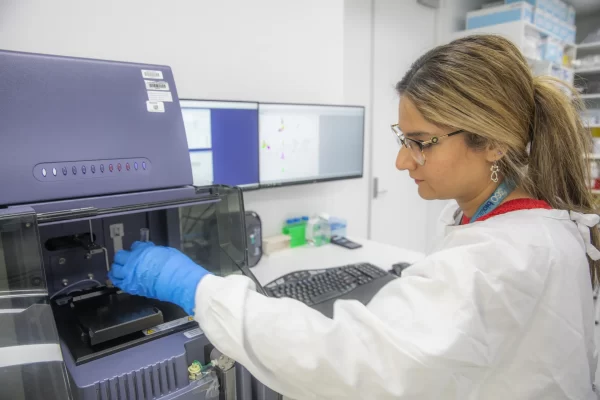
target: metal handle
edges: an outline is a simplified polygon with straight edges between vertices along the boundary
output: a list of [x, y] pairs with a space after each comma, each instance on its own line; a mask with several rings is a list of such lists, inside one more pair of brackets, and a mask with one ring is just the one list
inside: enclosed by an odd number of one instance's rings
[[376, 199], [380, 196], [379, 195], [387, 193], [387, 190], [379, 190], [379, 179], [376, 177], [374, 177], [373, 180], [373, 198]]

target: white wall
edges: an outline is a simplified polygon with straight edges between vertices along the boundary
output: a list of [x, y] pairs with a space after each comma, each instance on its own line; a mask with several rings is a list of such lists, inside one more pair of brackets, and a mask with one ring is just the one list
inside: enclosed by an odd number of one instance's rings
[[[348, 66], [348, 73], [359, 86], [349, 85], [345, 78], [345, 57], [356, 58], [362, 47], [345, 51], [344, 35], [355, 22], [344, 23], [344, 0], [308, 0], [300, 1], [258, 0], [181, 0], [170, 2], [154, 0], [107, 0], [100, 2], [72, 0], [51, 1], [43, 0], [3, 0], [0, 4], [0, 48], [4, 49], [147, 63], [167, 64], [173, 68], [180, 97], [336, 104], [350, 103], [365, 105], [364, 86], [368, 81], [361, 63]], [[368, 178], [363, 179], [256, 191], [245, 194], [246, 209], [257, 211], [263, 219], [265, 235], [275, 234], [285, 216], [326, 211], [348, 218], [350, 234], [367, 236]], [[346, 84], [348, 96], [344, 97]]]

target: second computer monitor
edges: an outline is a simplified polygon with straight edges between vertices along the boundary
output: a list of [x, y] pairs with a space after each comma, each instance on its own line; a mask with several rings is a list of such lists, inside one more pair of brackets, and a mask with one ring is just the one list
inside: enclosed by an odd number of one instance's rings
[[192, 167], [194, 185], [222, 184], [247, 188], [258, 188], [259, 180], [258, 139], [258, 104], [254, 102], [243, 102], [180, 100]]
[[274, 186], [348, 178], [363, 177], [364, 123], [364, 107], [354, 106], [331, 106], [288, 104], [271, 104], [259, 103], [259, 138], [260, 182], [261, 186]]

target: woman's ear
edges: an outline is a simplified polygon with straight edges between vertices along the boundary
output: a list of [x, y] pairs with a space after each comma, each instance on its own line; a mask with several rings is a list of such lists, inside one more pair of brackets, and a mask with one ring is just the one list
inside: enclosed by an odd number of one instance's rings
[[506, 150], [502, 147], [495, 145], [491, 145], [487, 148], [486, 153], [486, 159], [489, 163], [493, 163], [498, 161], [504, 157]]

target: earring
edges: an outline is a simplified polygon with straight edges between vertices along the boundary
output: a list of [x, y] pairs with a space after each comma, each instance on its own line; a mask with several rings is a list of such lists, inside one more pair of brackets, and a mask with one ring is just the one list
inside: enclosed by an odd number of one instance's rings
[[497, 183], [499, 180], [498, 173], [500, 169], [497, 164], [497, 161], [495, 161], [491, 167], [490, 169], [491, 171], [491, 180], [495, 183]]

